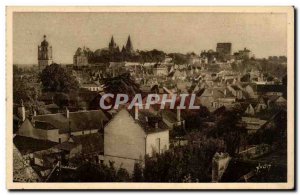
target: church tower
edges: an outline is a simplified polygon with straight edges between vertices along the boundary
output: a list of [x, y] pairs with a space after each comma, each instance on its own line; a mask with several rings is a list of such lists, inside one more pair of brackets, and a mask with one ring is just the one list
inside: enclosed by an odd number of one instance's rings
[[46, 35], [44, 35], [44, 40], [42, 41], [40, 46], [38, 46], [38, 64], [40, 69], [42, 69], [47, 66], [51, 64], [52, 64], [52, 46], [50, 46], [46, 39]]
[[109, 50], [110, 52], [114, 52], [117, 48], [117, 46], [114, 40], [113, 35], [109, 44]]
[[133, 53], [133, 47], [130, 36], [129, 34], [128, 38], [125, 48], [128, 53]]

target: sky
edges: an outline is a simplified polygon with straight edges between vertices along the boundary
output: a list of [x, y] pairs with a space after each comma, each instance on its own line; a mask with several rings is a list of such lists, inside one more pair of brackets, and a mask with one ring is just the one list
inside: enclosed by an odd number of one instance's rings
[[248, 47], [255, 56], [259, 58], [278, 55], [286, 55], [287, 51], [287, 27], [286, 14], [276, 13], [175, 13], [56, 13], [52, 12], [36, 13], [31, 12], [23, 13], [18, 12], [13, 14], [13, 58], [14, 64], [37, 64], [37, 52], [38, 46], [43, 39], [43, 34], [47, 35], [47, 39], [53, 49], [53, 60], [57, 63], [72, 63], [74, 53], [78, 47], [89, 47], [92, 51], [102, 48], [107, 47], [112, 35], [116, 43], [121, 47], [125, 44], [129, 34], [130, 34], [134, 49], [145, 50], [157, 49], [162, 50], [168, 53], [173, 52], [179, 52], [183, 53], [192, 52], [199, 54], [202, 50], [215, 49], [218, 42], [232, 42], [232, 48], [233, 52]]

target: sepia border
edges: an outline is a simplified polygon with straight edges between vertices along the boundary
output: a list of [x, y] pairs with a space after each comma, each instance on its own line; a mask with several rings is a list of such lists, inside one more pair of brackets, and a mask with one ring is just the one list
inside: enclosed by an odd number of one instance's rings
[[[294, 7], [291, 6], [287, 7], [81, 7], [77, 6], [67, 7], [58, 7], [54, 6], [44, 7], [32, 7], [8, 6], [6, 9], [6, 159], [6, 183], [7, 189], [15, 190], [30, 189], [46, 189], [50, 190], [59, 189], [66, 189], [70, 190], [79, 189], [92, 190], [103, 189], [118, 190], [122, 189], [133, 190], [195, 190], [204, 189], [202, 190], [217, 189], [248, 189], [253, 190], [280, 189], [291, 190], [295, 188], [295, 153], [294, 104], [294, 77], [294, 28]], [[180, 12], [225, 13], [287, 13], [287, 55], [288, 89], [287, 100], [288, 134], [288, 150], [287, 183], [25, 183], [13, 182], [13, 151], [12, 104], [12, 92], [13, 44], [13, 12]]]

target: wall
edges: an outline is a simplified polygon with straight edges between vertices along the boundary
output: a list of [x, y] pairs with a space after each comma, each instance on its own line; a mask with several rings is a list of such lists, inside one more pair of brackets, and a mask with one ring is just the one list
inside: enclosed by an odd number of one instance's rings
[[[152, 133], [147, 135], [146, 144], [146, 155], [147, 153], [150, 157], [151, 156], [155, 153], [162, 153], [167, 150], [169, 149], [169, 131], [167, 130], [165, 131], [158, 132], [156, 133]], [[158, 138], [160, 141], [160, 151], [157, 149], [159, 149], [158, 142]]]
[[144, 158], [145, 154], [145, 133], [143, 129], [136, 122], [124, 108], [118, 112], [110, 122], [104, 129], [104, 149], [105, 163], [112, 159], [117, 160], [116, 164], [126, 164], [126, 167], [131, 168], [134, 164], [134, 160], [139, 160]]
[[51, 64], [52, 64], [52, 60], [38, 60], [38, 65], [41, 66], [47, 66]]
[[59, 130], [57, 129], [48, 130], [38, 129], [34, 128], [28, 119], [27, 118], [20, 128], [18, 132], [18, 135], [26, 137], [28, 137], [41, 140], [47, 140], [55, 142], [59, 142]]
[[216, 153], [213, 158], [212, 161], [212, 182], [217, 182], [221, 180], [223, 174], [226, 170], [229, 163], [231, 159], [231, 157], [226, 153]]
[[104, 159], [104, 163], [107, 165], [109, 165], [109, 161], [114, 162], [114, 166], [116, 169], [123, 168], [127, 170], [130, 175], [132, 175], [134, 171], [134, 164], [140, 162], [143, 164], [142, 158], [141, 160], [137, 160], [133, 159], [124, 158], [109, 156], [105, 156]]

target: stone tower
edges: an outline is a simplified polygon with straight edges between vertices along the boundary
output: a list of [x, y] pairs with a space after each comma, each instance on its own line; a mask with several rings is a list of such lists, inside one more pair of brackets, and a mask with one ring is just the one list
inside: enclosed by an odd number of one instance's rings
[[109, 51], [114, 52], [117, 48], [117, 46], [114, 40], [113, 35], [109, 44]]
[[44, 40], [42, 41], [40, 46], [38, 46], [38, 64], [40, 69], [42, 69], [47, 66], [51, 64], [52, 64], [53, 60], [52, 59], [52, 46], [50, 46], [46, 39], [46, 35], [44, 35]]
[[133, 51], [133, 47], [130, 36], [129, 34], [128, 38], [125, 48], [128, 53], [132, 53]]

